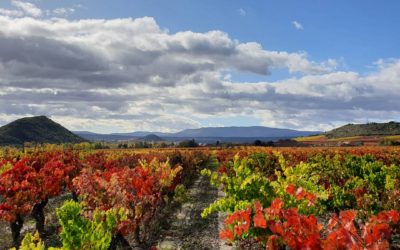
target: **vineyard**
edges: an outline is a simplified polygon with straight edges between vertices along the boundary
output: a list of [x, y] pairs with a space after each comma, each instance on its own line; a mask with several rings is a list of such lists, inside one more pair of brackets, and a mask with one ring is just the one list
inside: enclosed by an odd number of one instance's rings
[[[47, 146], [20, 151], [10, 148], [0, 149], [0, 249], [114, 249], [164, 249], [160, 243], [162, 223], [170, 223], [174, 213], [183, 213], [187, 207], [197, 212], [187, 217], [197, 223], [184, 222], [192, 227], [201, 227], [201, 219], [207, 223], [219, 216], [224, 216], [222, 229], [215, 233], [227, 247], [245, 249], [392, 249], [400, 247], [400, 149], [395, 147], [323, 148], [267, 148], [257, 147], [176, 149], [118, 150], [97, 150], [81, 148], [64, 148], [60, 146]], [[215, 249], [215, 245], [201, 246], [197, 243], [179, 249]], [[205, 204], [199, 212], [187, 204], [196, 199]], [[176, 234], [181, 241], [191, 232], [189, 228], [184, 228], [185, 234]], [[223, 196], [210, 196], [209, 192], [216, 194], [219, 189]], [[195, 238], [203, 237], [200, 232]], [[195, 193], [189, 191], [197, 188]]]

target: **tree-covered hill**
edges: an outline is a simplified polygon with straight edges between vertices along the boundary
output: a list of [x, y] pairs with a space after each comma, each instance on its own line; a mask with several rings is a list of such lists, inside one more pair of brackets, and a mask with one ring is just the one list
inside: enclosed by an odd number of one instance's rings
[[327, 138], [340, 138], [344, 137], [363, 136], [373, 136], [396, 135], [400, 135], [400, 123], [396, 122], [390, 122], [386, 123], [378, 123], [356, 124], [348, 124], [344, 126], [334, 129], [326, 133]]
[[26, 142], [41, 143], [52, 143], [56, 144], [63, 143], [79, 143], [85, 141], [85, 140], [71, 132], [59, 124], [53, 121], [45, 116], [38, 116], [36, 117], [30, 117], [19, 119], [8, 124], [0, 128], [0, 145], [21, 145]]

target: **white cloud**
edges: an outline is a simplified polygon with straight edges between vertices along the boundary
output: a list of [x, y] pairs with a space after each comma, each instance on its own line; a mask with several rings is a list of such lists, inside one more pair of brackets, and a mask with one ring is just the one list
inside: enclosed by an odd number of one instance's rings
[[293, 21], [292, 23], [295, 28], [299, 30], [303, 30], [304, 29], [302, 24], [301, 23], [297, 21]]
[[24, 14], [24, 12], [17, 10], [12, 10], [0, 8], [0, 15], [6, 16], [17, 17], [22, 17]]
[[172, 34], [162, 31], [153, 18], [101, 20], [82, 20], [78, 21], [56, 20], [37, 20], [29, 18], [12, 18], [0, 16], [0, 26], [4, 27], [0, 35], [1, 51], [7, 69], [3, 73], [13, 78], [14, 84], [28, 84], [25, 76], [31, 81], [40, 81], [45, 86], [51, 86], [58, 85], [60, 81], [73, 81], [73, 85], [89, 85], [96, 84], [105, 87], [121, 86], [129, 84], [146, 84], [158, 79], [153, 84], [160, 85], [178, 85], [189, 77], [201, 79], [201, 74], [209, 72], [218, 72], [222, 70], [233, 70], [267, 75], [270, 69], [279, 68], [286, 69], [291, 72], [298, 72], [308, 74], [319, 74], [334, 70], [331, 60], [319, 63], [310, 61], [305, 53], [292, 53], [265, 50], [258, 43], [241, 43], [230, 38], [226, 33], [219, 31], [212, 31], [205, 33], [194, 33], [189, 31]]
[[42, 14], [42, 10], [35, 5], [31, 3], [18, 0], [12, 0], [11, 3], [16, 7], [20, 9], [27, 15], [34, 17], [40, 17]]
[[[99, 19], [73, 21], [64, 19], [40, 20], [27, 17], [21, 19], [0, 14], [0, 123], [26, 115], [48, 115], [72, 129], [89, 129], [101, 132], [144, 130], [159, 130], [168, 131], [201, 126], [200, 121], [218, 117], [252, 117], [262, 121], [263, 125], [309, 129], [325, 129], [342, 123], [361, 121], [367, 116], [371, 122], [400, 118], [400, 59], [378, 61], [376, 69], [368, 74], [336, 70], [336, 61], [331, 59], [321, 62], [311, 61], [305, 52], [295, 53], [267, 50], [257, 43], [252, 42], [244, 43], [233, 39], [221, 31], [198, 33], [189, 31], [172, 33], [162, 30], [153, 18], [99, 20]], [[242, 82], [235, 79], [236, 73], [266, 74], [276, 68], [288, 70], [289, 77], [276, 82]]]
[[73, 8], [57, 8], [53, 10], [52, 13], [53, 14], [57, 16], [66, 17], [75, 12], [75, 9]]
[[242, 8], [239, 8], [237, 11], [240, 16], [244, 16], [248, 13]]

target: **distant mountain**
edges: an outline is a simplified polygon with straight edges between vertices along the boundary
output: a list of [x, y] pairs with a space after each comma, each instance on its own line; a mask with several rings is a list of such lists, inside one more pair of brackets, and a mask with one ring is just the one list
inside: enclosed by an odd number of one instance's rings
[[87, 140], [92, 141], [125, 141], [137, 139], [140, 138], [137, 136], [133, 136], [121, 134], [101, 134], [85, 131], [73, 131], [73, 133]]
[[65, 128], [59, 124], [44, 116], [38, 116], [36, 117], [31, 117], [19, 119], [8, 124], [0, 128], [0, 145], [21, 145], [25, 142], [44, 143], [52, 143], [56, 144], [63, 143], [79, 143], [85, 141], [84, 139], [76, 135]]
[[75, 134], [89, 134], [96, 135], [96, 133], [88, 131], [71, 131]]
[[165, 141], [164, 139], [154, 134], [149, 134], [142, 138], [140, 138], [141, 141], [152, 142], [158, 142]]
[[187, 139], [195, 139], [200, 142], [209, 143], [215, 142], [217, 140], [225, 142], [252, 142], [257, 139], [270, 140], [277, 140], [317, 134], [322, 132], [314, 131], [300, 131], [288, 129], [271, 128], [259, 126], [255, 126], [251, 127], [209, 127], [194, 129], [188, 129], [175, 133], [150, 132], [140, 131], [129, 133], [115, 133], [106, 135], [102, 134], [91, 134], [80, 132], [74, 132], [89, 140], [100, 140], [109, 141], [130, 140], [139, 139], [149, 135], [154, 135], [170, 141], [181, 141]]
[[300, 131], [289, 129], [274, 128], [259, 126], [254, 126], [250, 127], [209, 127], [194, 129], [187, 129], [177, 133], [172, 136], [177, 137], [194, 137], [192, 138], [201, 137], [227, 137], [250, 138], [256, 138], [258, 137], [263, 138], [284, 137], [289, 138], [291, 137], [304, 136], [317, 133], [319, 133], [314, 131]]
[[394, 121], [386, 123], [378, 123], [356, 124], [348, 124], [338, 128], [332, 130], [325, 133], [325, 135], [329, 138], [354, 137], [352, 136], [372, 136], [395, 135], [400, 135], [400, 123]]
[[126, 136], [138, 138], [143, 137], [147, 135], [153, 134], [161, 137], [166, 136], [170, 136], [174, 134], [172, 133], [159, 132], [145, 131], [134, 131], [136, 132], [122, 133], [113, 133], [109, 135]]

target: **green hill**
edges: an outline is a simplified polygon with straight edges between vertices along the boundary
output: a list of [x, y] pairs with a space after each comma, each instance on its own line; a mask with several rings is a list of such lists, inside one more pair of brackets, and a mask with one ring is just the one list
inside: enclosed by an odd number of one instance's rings
[[8, 124], [0, 128], [0, 145], [21, 145], [26, 142], [41, 143], [50, 143], [54, 144], [67, 143], [79, 143], [85, 141], [85, 140], [71, 132], [59, 124], [53, 121], [45, 116], [38, 116], [36, 117], [31, 117], [19, 119]]
[[381, 136], [396, 135], [400, 135], [400, 123], [394, 121], [386, 123], [378, 123], [356, 124], [350, 124], [337, 128], [325, 133], [328, 138], [340, 138], [344, 137], [363, 136]]

